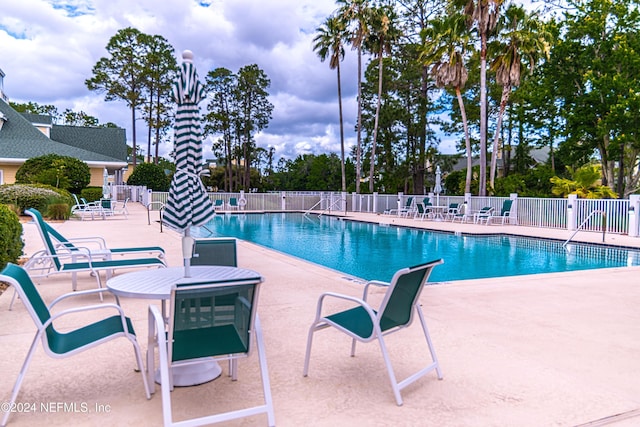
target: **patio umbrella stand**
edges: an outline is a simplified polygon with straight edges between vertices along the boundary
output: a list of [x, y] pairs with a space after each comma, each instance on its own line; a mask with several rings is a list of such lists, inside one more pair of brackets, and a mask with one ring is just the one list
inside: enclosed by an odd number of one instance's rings
[[182, 55], [183, 59], [179, 76], [173, 85], [173, 97], [177, 105], [174, 133], [174, 144], [176, 171], [172, 179], [163, 219], [166, 225], [184, 233], [182, 242], [185, 272], [185, 277], [190, 277], [190, 264], [193, 250], [194, 240], [190, 235], [190, 227], [205, 224], [214, 213], [213, 207], [207, 195], [206, 190], [200, 178], [200, 174], [202, 170], [202, 135], [200, 113], [198, 104], [204, 97], [204, 86], [199, 82], [191, 51], [185, 50]]

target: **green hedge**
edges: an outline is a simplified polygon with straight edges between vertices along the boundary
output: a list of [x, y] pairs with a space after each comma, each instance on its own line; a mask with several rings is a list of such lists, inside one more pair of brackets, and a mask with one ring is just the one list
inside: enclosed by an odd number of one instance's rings
[[48, 206], [54, 204], [66, 204], [70, 206], [74, 205], [72, 196], [68, 191], [45, 185], [9, 184], [0, 186], [0, 203], [15, 206], [21, 215], [27, 208], [34, 208], [45, 214], [48, 212]]
[[103, 191], [102, 187], [87, 187], [80, 192], [80, 196], [84, 198], [89, 202], [97, 201], [103, 198]]
[[0, 204], [0, 236], [3, 236], [0, 240], [0, 270], [4, 268], [8, 262], [16, 263], [18, 259], [22, 254], [24, 243], [22, 239], [22, 227], [18, 216], [10, 207], [4, 204]]

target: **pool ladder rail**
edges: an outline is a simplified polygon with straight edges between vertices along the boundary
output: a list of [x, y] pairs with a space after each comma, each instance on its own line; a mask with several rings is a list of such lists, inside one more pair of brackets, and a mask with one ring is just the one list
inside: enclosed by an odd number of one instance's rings
[[[346, 199], [340, 198], [336, 200], [335, 200], [329, 207], [322, 210], [317, 216], [320, 217], [326, 212], [331, 212], [332, 208], [342, 202], [346, 203]], [[325, 200], [321, 199], [304, 213], [304, 216], [308, 216], [312, 211], [324, 201]]]
[[602, 214], [602, 242], [605, 243], [606, 223], [606, 212], [602, 210], [594, 210], [588, 215], [572, 234], [563, 244], [563, 248], [566, 248], [566, 246], [584, 226], [594, 214]]

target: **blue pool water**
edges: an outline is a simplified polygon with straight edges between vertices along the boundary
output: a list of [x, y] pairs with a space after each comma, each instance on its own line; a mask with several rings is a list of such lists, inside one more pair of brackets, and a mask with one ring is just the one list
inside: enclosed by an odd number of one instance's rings
[[401, 268], [440, 258], [446, 262], [434, 270], [430, 278], [432, 282], [520, 275], [636, 265], [640, 265], [640, 255], [638, 251], [603, 246], [570, 244], [566, 250], [559, 241], [500, 235], [485, 236], [447, 233], [359, 222], [326, 216], [320, 218], [294, 213], [269, 213], [265, 214], [243, 214], [217, 215], [204, 227], [194, 228], [193, 235], [199, 237], [235, 237], [322, 265], [362, 279], [390, 280], [394, 272]]

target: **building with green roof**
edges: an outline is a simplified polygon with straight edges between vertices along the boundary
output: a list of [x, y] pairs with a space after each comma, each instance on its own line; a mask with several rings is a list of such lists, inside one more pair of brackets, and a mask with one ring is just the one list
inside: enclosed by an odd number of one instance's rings
[[22, 114], [13, 109], [6, 100], [0, 97], [0, 184], [14, 183], [16, 171], [28, 159], [49, 154], [54, 154], [73, 157], [85, 162], [91, 170], [91, 186], [102, 186], [105, 168], [113, 178], [112, 182], [119, 185], [123, 182], [127, 168], [127, 150], [125, 130], [121, 128], [66, 126], [53, 124], [51, 117], [34, 114]]

